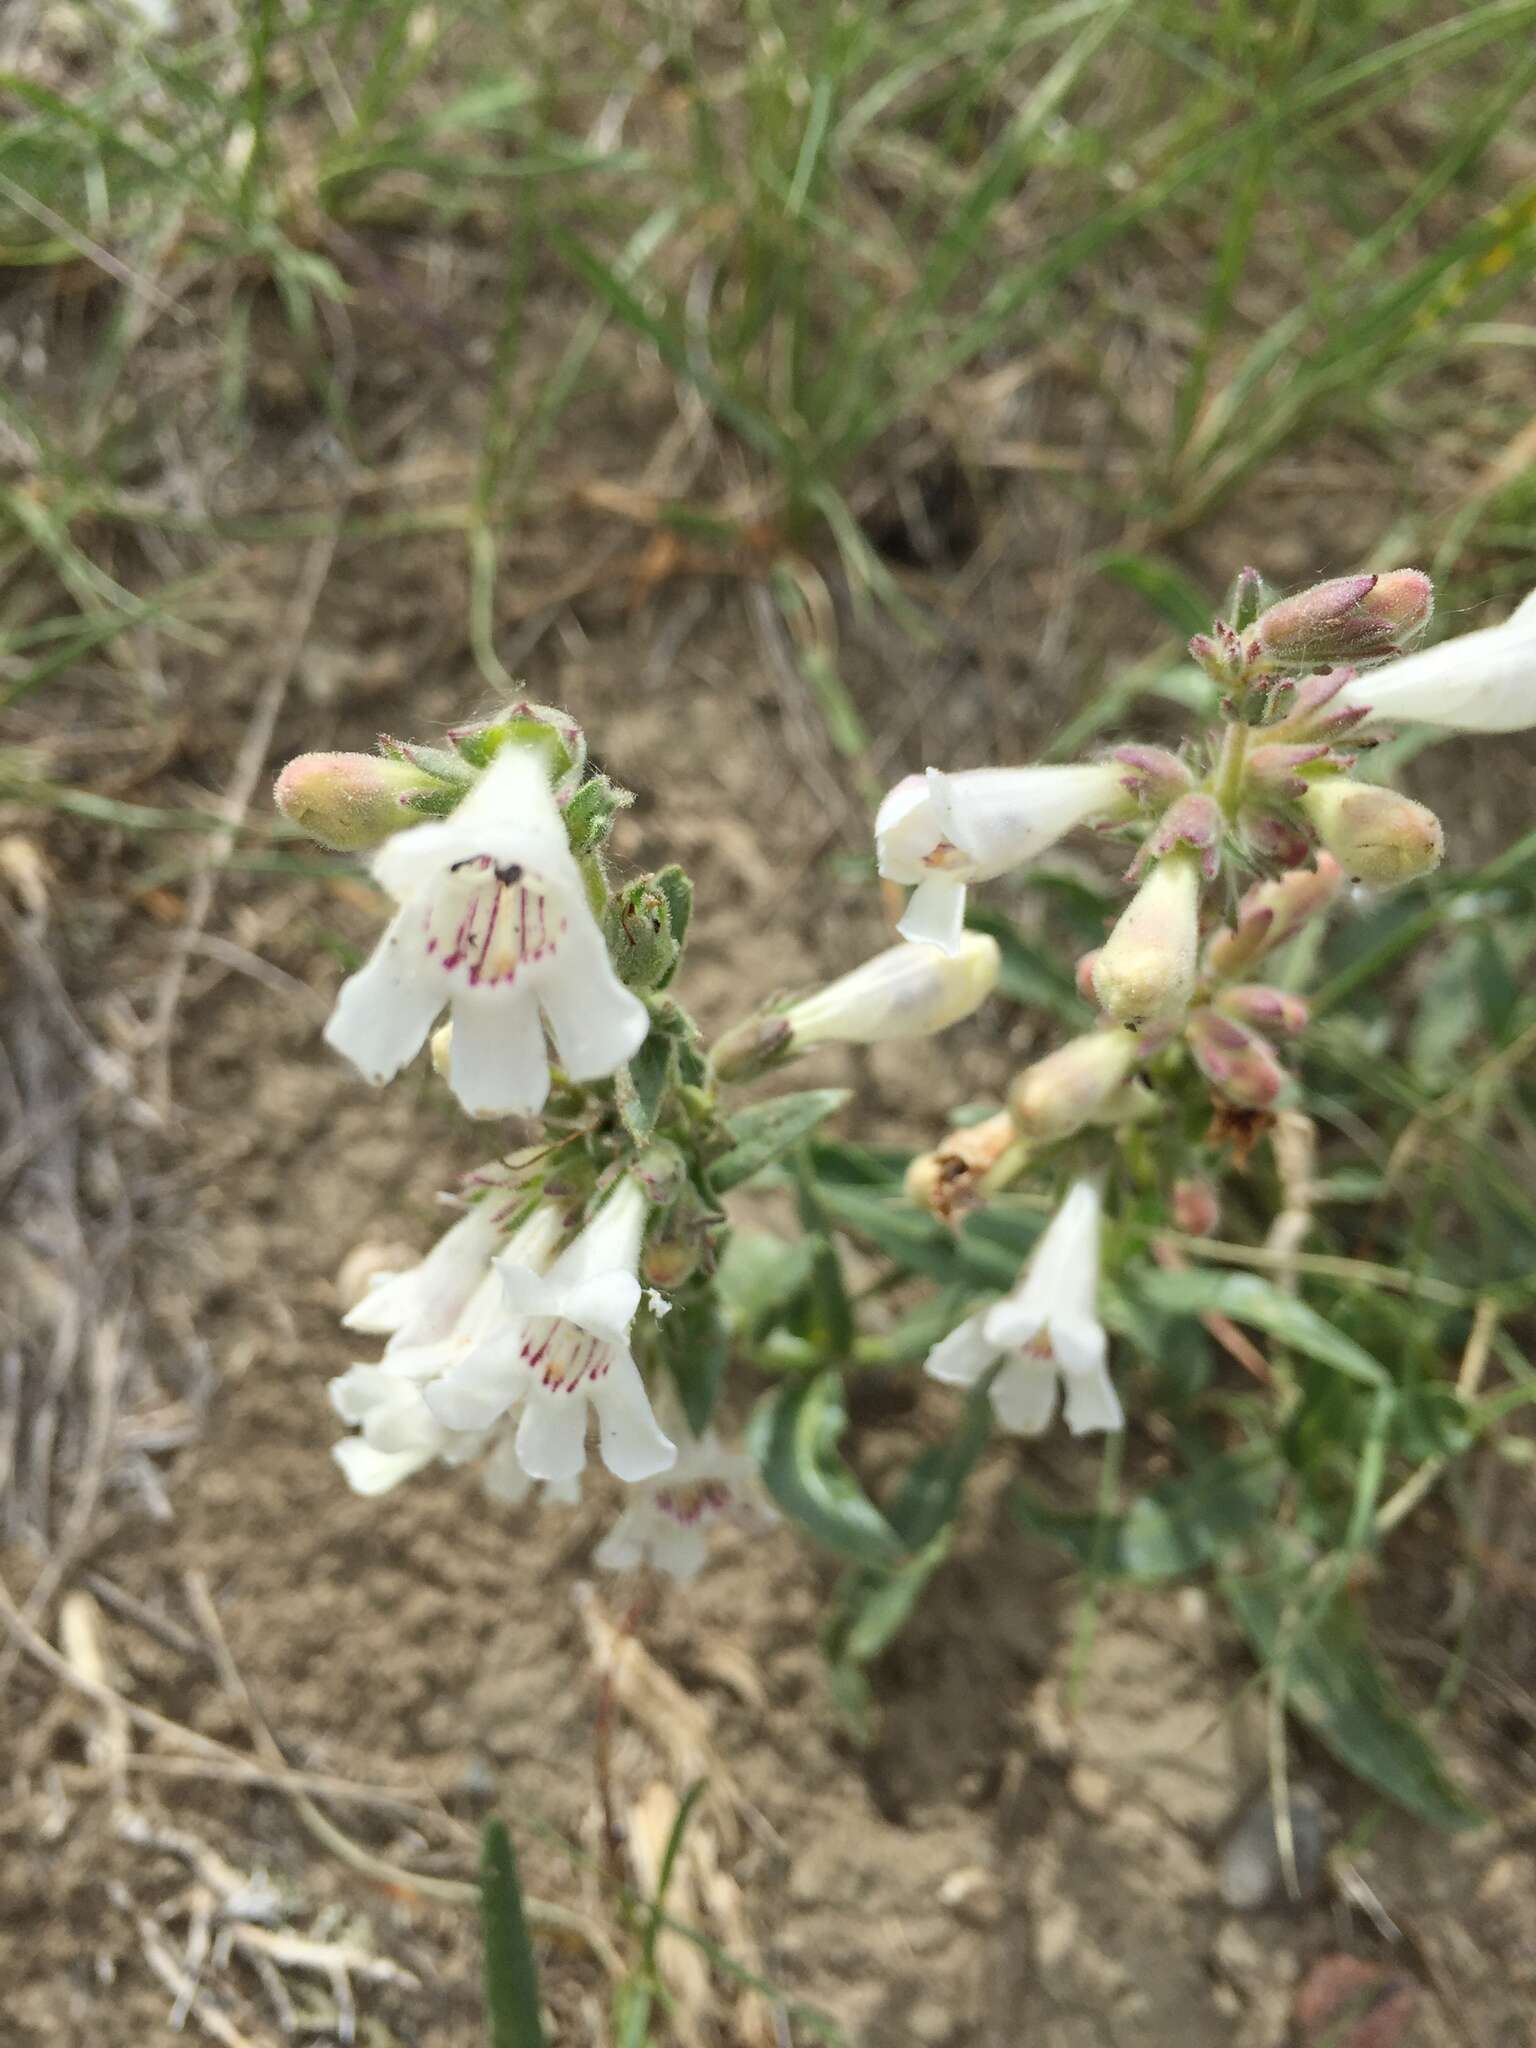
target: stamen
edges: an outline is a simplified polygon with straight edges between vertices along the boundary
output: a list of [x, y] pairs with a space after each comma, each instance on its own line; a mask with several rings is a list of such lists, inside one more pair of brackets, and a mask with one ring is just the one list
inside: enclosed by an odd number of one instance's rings
[[552, 920], [547, 893], [519, 862], [498, 865], [486, 854], [455, 861], [448, 872], [451, 879], [434, 893], [425, 913], [427, 955], [438, 958], [445, 973], [463, 972], [470, 987], [493, 988], [512, 984], [520, 968], [554, 955], [568, 927], [568, 918], [558, 913]]

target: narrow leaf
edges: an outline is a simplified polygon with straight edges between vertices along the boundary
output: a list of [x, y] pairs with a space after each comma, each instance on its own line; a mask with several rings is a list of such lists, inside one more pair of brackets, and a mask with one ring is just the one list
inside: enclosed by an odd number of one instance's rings
[[481, 1909], [485, 1975], [485, 1993], [491, 2048], [544, 2048], [544, 2034], [540, 2017], [537, 1972], [529, 1939], [513, 1849], [505, 1824], [494, 1817], [486, 1823], [482, 1842]]
[[903, 1561], [904, 1549], [888, 1521], [873, 1504], [835, 1449], [847, 1421], [837, 1375], [827, 1372], [788, 1384], [760, 1404], [751, 1424], [750, 1439], [769, 1491], [782, 1508], [827, 1547], [859, 1563], [890, 1569]]
[[711, 1167], [710, 1177], [716, 1191], [723, 1193], [741, 1184], [796, 1145], [850, 1099], [850, 1090], [830, 1088], [793, 1093], [741, 1111], [727, 1122], [735, 1145]]

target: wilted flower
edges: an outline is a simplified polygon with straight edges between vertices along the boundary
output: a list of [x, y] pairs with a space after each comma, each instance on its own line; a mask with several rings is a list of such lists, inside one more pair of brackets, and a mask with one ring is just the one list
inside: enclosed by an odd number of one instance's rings
[[989, 1399], [1003, 1427], [1021, 1434], [1036, 1435], [1047, 1427], [1055, 1410], [1058, 1380], [1062, 1387], [1066, 1421], [1074, 1434], [1123, 1428], [1123, 1414], [1107, 1370], [1107, 1337], [1097, 1313], [1101, 1200], [1097, 1184], [1084, 1178], [1075, 1183], [1038, 1242], [1016, 1290], [990, 1309], [971, 1316], [929, 1353], [925, 1369], [936, 1379], [967, 1386], [975, 1384], [1000, 1359], [1006, 1360], [991, 1383]]
[[607, 1569], [626, 1569], [647, 1563], [681, 1581], [695, 1577], [707, 1560], [709, 1530], [728, 1520], [765, 1522], [773, 1518], [763, 1499], [756, 1464], [747, 1453], [726, 1450], [712, 1430], [697, 1438], [685, 1428], [678, 1428], [679, 1449], [675, 1466], [661, 1476], [630, 1487], [623, 1511], [595, 1552], [595, 1563]]
[[877, 813], [875, 828], [879, 873], [887, 879], [916, 886], [897, 929], [907, 938], [929, 943], [952, 955], [962, 942], [966, 884], [995, 877], [1039, 855], [1072, 829], [1095, 818], [1124, 812], [1130, 804], [1124, 768], [1111, 761], [1097, 764], [980, 769], [948, 773], [930, 768], [924, 776], [910, 776], [889, 791]]
[[493, 1265], [503, 1290], [503, 1321], [425, 1391], [426, 1403], [439, 1422], [454, 1430], [485, 1428], [515, 1406], [521, 1409], [516, 1438], [517, 1458], [529, 1477], [552, 1480], [572, 1478], [585, 1467], [588, 1407], [597, 1410], [602, 1458], [617, 1477], [635, 1482], [671, 1468], [676, 1449], [657, 1424], [628, 1336], [641, 1296], [638, 1266], [647, 1208], [646, 1196], [634, 1178], [626, 1176], [545, 1275], [509, 1251]]
[[453, 1009], [450, 1084], [470, 1112], [534, 1114], [548, 1096], [549, 1070], [540, 1016], [547, 1020], [561, 1064], [574, 1080], [611, 1074], [637, 1051], [649, 1028], [648, 1009], [617, 979], [542, 767], [535, 754], [505, 746], [451, 816], [395, 834], [373, 856], [372, 874], [400, 905], [368, 964], [344, 984], [324, 1036], [374, 1083], [388, 1080], [418, 1051], [445, 1004]]
[[1300, 806], [1319, 838], [1352, 878], [1376, 887], [1394, 887], [1433, 871], [1443, 857], [1444, 841], [1440, 821], [1431, 810], [1394, 790], [1340, 776], [1327, 778], [1310, 787]]
[[1180, 848], [1156, 862], [1094, 960], [1092, 986], [1103, 1008], [1120, 1023], [1139, 1028], [1175, 1022], [1188, 1007], [1197, 982], [1200, 869], [1196, 856]]
[[1536, 726], [1536, 591], [1531, 592], [1505, 623], [1452, 638], [1346, 684], [1339, 701], [1358, 710], [1372, 723], [1409, 721], [1469, 733], [1504, 733]]

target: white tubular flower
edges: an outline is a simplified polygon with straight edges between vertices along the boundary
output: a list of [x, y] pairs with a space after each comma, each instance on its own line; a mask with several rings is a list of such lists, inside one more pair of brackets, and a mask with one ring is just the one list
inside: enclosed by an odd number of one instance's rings
[[995, 987], [1001, 963], [997, 942], [986, 934], [963, 933], [953, 954], [929, 945], [904, 944], [889, 948], [792, 1007], [782, 1015], [794, 1052], [827, 1042], [866, 1044], [933, 1035], [972, 1013]]
[[953, 1384], [973, 1386], [1000, 1357], [1007, 1360], [991, 1384], [990, 1399], [997, 1418], [1006, 1429], [1025, 1436], [1042, 1433], [1055, 1411], [1058, 1380], [1063, 1390], [1066, 1421], [1074, 1434], [1122, 1429], [1124, 1415], [1107, 1370], [1107, 1337], [1097, 1314], [1101, 1201], [1097, 1184], [1085, 1178], [1074, 1184], [1037, 1245], [1018, 1286], [1008, 1297], [963, 1323], [929, 1353], [925, 1368], [932, 1377]]
[[439, 1342], [451, 1333], [483, 1277], [502, 1238], [503, 1205], [488, 1195], [457, 1220], [417, 1265], [400, 1272], [376, 1276], [363, 1298], [341, 1319], [346, 1329], [390, 1337], [389, 1350]]
[[623, 1512], [595, 1551], [595, 1562], [605, 1569], [626, 1569], [649, 1564], [682, 1582], [694, 1578], [708, 1559], [710, 1530], [726, 1519], [767, 1522], [774, 1518], [762, 1499], [755, 1461], [745, 1453], [726, 1450], [712, 1430], [699, 1439], [680, 1429], [681, 1446], [674, 1469], [631, 1489]]
[[966, 884], [995, 877], [1037, 856], [1071, 830], [1093, 818], [1122, 811], [1128, 803], [1123, 765], [1112, 763], [979, 769], [950, 774], [931, 768], [896, 785], [881, 803], [874, 825], [880, 876], [916, 887], [897, 929], [908, 939], [929, 943], [953, 956], [962, 938]]
[[372, 857], [371, 873], [400, 905], [367, 965], [343, 984], [324, 1037], [374, 1083], [386, 1082], [417, 1053], [443, 1008], [451, 1004], [454, 1023], [449, 1083], [467, 1112], [489, 1114], [536, 1113], [548, 1097], [549, 1069], [540, 1015], [547, 1021], [561, 1065], [575, 1081], [611, 1074], [637, 1051], [648, 1030], [648, 1011], [615, 974], [539, 758], [509, 745], [498, 753], [450, 818], [416, 825], [389, 838]]
[[[488, 1243], [479, 1261], [479, 1277], [447, 1331], [431, 1337], [415, 1337], [415, 1330], [433, 1327], [425, 1322], [400, 1326], [380, 1365], [358, 1364], [330, 1382], [328, 1393], [335, 1412], [359, 1433], [335, 1446], [333, 1454], [355, 1492], [384, 1493], [436, 1458], [459, 1464], [479, 1454], [489, 1441], [485, 1433], [457, 1432], [442, 1425], [426, 1402], [425, 1389], [496, 1330], [507, 1315], [501, 1280], [490, 1264]], [[540, 1208], [508, 1240], [507, 1252], [533, 1268], [546, 1261], [560, 1234], [559, 1219], [553, 1210]], [[429, 1304], [436, 1313], [442, 1306], [443, 1295], [433, 1292]], [[451, 1239], [478, 1211], [447, 1233]], [[413, 1273], [422, 1274], [431, 1256]]]
[[514, 1256], [511, 1249], [493, 1265], [503, 1284], [506, 1321], [425, 1391], [429, 1410], [450, 1430], [486, 1428], [513, 1407], [521, 1404], [515, 1451], [524, 1472], [531, 1478], [558, 1481], [573, 1478], [585, 1468], [587, 1407], [597, 1410], [602, 1458], [615, 1476], [632, 1482], [652, 1477], [675, 1463], [676, 1448], [659, 1427], [629, 1345], [629, 1330], [641, 1299], [638, 1265], [647, 1207], [646, 1196], [634, 1178], [626, 1178], [544, 1276]]
[[1524, 730], [1536, 725], [1536, 592], [1531, 592], [1502, 625], [1471, 631], [1347, 681], [1335, 704], [1369, 713], [1365, 723], [1411, 721], [1454, 731], [1490, 734]]

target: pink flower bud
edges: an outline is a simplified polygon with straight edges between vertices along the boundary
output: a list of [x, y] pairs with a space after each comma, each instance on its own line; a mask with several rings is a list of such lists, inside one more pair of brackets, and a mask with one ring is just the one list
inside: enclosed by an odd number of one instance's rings
[[1247, 1109], [1268, 1109], [1284, 1086], [1285, 1074], [1272, 1047], [1257, 1031], [1204, 1007], [1191, 1015], [1184, 1035], [1195, 1062], [1210, 1083], [1228, 1102]]
[[1201, 790], [1182, 795], [1170, 806], [1144, 842], [1129, 870], [1128, 879], [1137, 879], [1151, 860], [1164, 858], [1181, 846], [1198, 854], [1202, 875], [1213, 880], [1218, 871], [1225, 822], [1216, 798]]
[[1093, 974], [1101, 949], [1094, 949], [1080, 956], [1075, 965], [1074, 976], [1079, 993], [1089, 1002], [1094, 1001]]
[[1255, 885], [1241, 900], [1236, 928], [1219, 931], [1208, 948], [1207, 967], [1212, 974], [1224, 979], [1244, 970], [1264, 953], [1288, 940], [1313, 916], [1325, 911], [1343, 882], [1343, 872], [1330, 854], [1320, 851], [1312, 868], [1298, 868], [1279, 878]]
[[1139, 1050], [1133, 1034], [1120, 1028], [1093, 1031], [1071, 1041], [1024, 1070], [1013, 1083], [1008, 1102], [1015, 1123], [1025, 1136], [1045, 1143], [1064, 1138], [1090, 1122], [1125, 1085], [1136, 1062]]
[[1156, 746], [1133, 743], [1114, 748], [1112, 758], [1125, 767], [1124, 787], [1143, 801], [1168, 804], [1192, 788], [1193, 775], [1186, 763], [1169, 750]]
[[408, 762], [357, 753], [315, 753], [297, 756], [281, 772], [274, 787], [274, 802], [285, 817], [315, 840], [337, 851], [355, 852], [375, 848], [395, 832], [449, 806], [451, 785]]
[[1362, 608], [1392, 631], [1393, 642], [1400, 647], [1423, 632], [1432, 618], [1434, 606], [1434, 588], [1431, 580], [1425, 573], [1412, 569], [1400, 569], [1378, 575], [1373, 589]]
[[1213, 1236], [1219, 1227], [1220, 1207], [1218, 1195], [1211, 1183], [1202, 1179], [1182, 1179], [1175, 1181], [1172, 1192], [1171, 1213], [1176, 1228], [1187, 1235], [1199, 1237]]
[[1264, 984], [1240, 984], [1220, 991], [1214, 999], [1215, 1005], [1223, 1014], [1265, 1030], [1274, 1030], [1286, 1036], [1296, 1036], [1306, 1029], [1310, 1014], [1306, 1001], [1299, 995]]
[[1380, 888], [1394, 887], [1433, 871], [1443, 857], [1444, 843], [1441, 823], [1433, 812], [1396, 791], [1337, 776], [1311, 786], [1300, 806], [1319, 838], [1352, 878]]
[[1296, 799], [1306, 793], [1307, 781], [1296, 771], [1325, 757], [1330, 750], [1326, 741], [1309, 744], [1264, 744], [1250, 750], [1243, 764], [1245, 780], [1249, 786], [1263, 796]]
[[1423, 630], [1433, 610], [1433, 589], [1428, 578], [1414, 570], [1397, 570], [1379, 576], [1365, 575], [1333, 579], [1270, 606], [1255, 622], [1254, 645], [1263, 657], [1282, 666], [1311, 666], [1325, 663], [1379, 660], [1401, 651], [1402, 642]]
[[1241, 829], [1244, 842], [1250, 852], [1270, 864], [1284, 868], [1299, 867], [1312, 853], [1312, 845], [1306, 833], [1292, 819], [1250, 810], [1242, 819]]
[[1358, 671], [1352, 667], [1335, 667], [1285, 685], [1289, 699], [1284, 715], [1264, 727], [1265, 743], [1333, 742], [1369, 717], [1369, 709], [1353, 702], [1350, 686], [1358, 682]]

